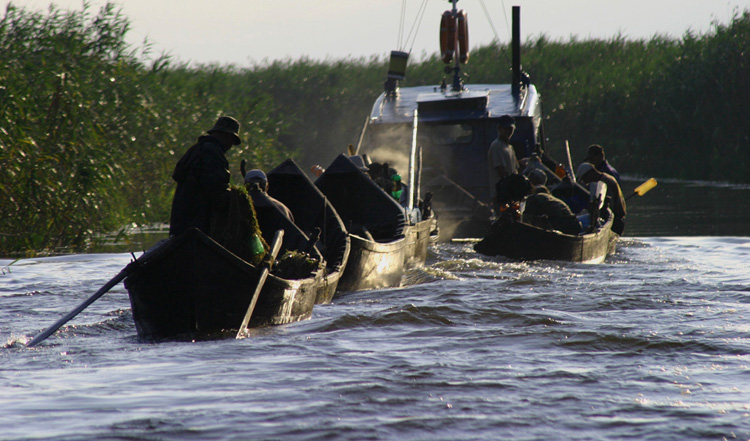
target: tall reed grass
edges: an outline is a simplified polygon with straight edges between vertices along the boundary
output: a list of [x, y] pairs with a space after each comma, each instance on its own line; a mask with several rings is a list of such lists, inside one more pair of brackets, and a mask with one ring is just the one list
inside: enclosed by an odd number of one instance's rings
[[[110, 3], [94, 14], [85, 3], [82, 11], [62, 11], [53, 7], [46, 13], [29, 12], [10, 3], [0, 23], [0, 255], [37, 252], [60, 247], [82, 248], [94, 233], [114, 231], [124, 225], [168, 221], [174, 184], [169, 177], [178, 158], [219, 115], [228, 114], [240, 119], [244, 144], [229, 153], [235, 183], [239, 183], [238, 162], [246, 158], [252, 167], [269, 168], [291, 155], [304, 165], [327, 164], [350, 143], [355, 143], [373, 102], [382, 89], [388, 63], [378, 57], [320, 61], [306, 59], [273, 61], [245, 68], [228, 65], [191, 65], [174, 63], [168, 55], [153, 56], [149, 42], [135, 49], [124, 43], [130, 22]], [[680, 40], [663, 37], [632, 41], [618, 35], [608, 40], [549, 41], [544, 35], [522, 45], [522, 64], [543, 96], [546, 116], [544, 122], [552, 155], [559, 155], [566, 139], [570, 141], [575, 158], [581, 159], [589, 143], [603, 144], [612, 163], [624, 174], [749, 182], [746, 171], [750, 160], [750, 12], [743, 12], [727, 24], [716, 23], [707, 35], [685, 34]], [[501, 83], [510, 81], [509, 45], [494, 44], [475, 49], [465, 71], [466, 83]], [[402, 86], [439, 84], [444, 74], [436, 55], [411, 63]]]
[[235, 150], [235, 155], [253, 154], [251, 159], [259, 166], [269, 166], [287, 155], [276, 140], [282, 124], [273, 115], [273, 98], [268, 94], [254, 94], [237, 81], [237, 72], [222, 67], [190, 69], [183, 65], [174, 65], [166, 55], [150, 59], [150, 44], [133, 50], [124, 41], [130, 23], [111, 3], [94, 14], [85, 5], [82, 11], [63, 11], [52, 7], [46, 14], [30, 12], [9, 4], [0, 22], [0, 214], [0, 254], [31, 253], [60, 248], [81, 249], [95, 233], [114, 231], [126, 224], [167, 221], [173, 188], [170, 176], [178, 157], [222, 114], [233, 114], [243, 122], [244, 147]]

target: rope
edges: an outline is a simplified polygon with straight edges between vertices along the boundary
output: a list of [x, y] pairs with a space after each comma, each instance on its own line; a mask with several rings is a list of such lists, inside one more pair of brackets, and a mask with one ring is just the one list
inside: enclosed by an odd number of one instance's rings
[[[481, 5], [487, 18], [496, 40], [500, 45], [500, 40], [499, 35], [495, 27], [492, 19], [484, 1], [485, 0], [480, 0]], [[509, 40], [512, 39], [512, 36], [509, 24], [508, 23], [507, 11], [506, 11], [503, 0], [501, 0], [502, 8], [504, 14], [507, 30], [508, 28]]]
[[399, 24], [398, 37], [397, 46], [398, 50], [402, 50], [403, 37], [405, 18], [406, 0], [402, 0], [401, 14]]
[[407, 43], [411, 38], [411, 44], [408, 52], [411, 53], [416, 40], [416, 36], [423, 20], [424, 15], [426, 11], [427, 0], [423, 0], [423, 1], [417, 13], [417, 17], [412, 25], [410, 32], [406, 39]]
[[211, 221], [211, 230], [209, 236], [225, 248], [244, 260], [256, 265], [261, 262], [270, 246], [263, 240], [252, 201], [244, 188], [240, 186], [232, 186], [229, 196], [229, 208], [224, 211], [213, 211]]

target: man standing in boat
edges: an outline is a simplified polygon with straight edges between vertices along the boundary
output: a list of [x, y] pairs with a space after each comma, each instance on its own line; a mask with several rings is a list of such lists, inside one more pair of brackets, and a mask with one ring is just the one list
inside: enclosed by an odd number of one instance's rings
[[207, 131], [208, 135], [200, 136], [196, 144], [189, 148], [178, 162], [173, 173], [173, 179], [178, 183], [173, 199], [170, 223], [170, 236], [178, 235], [191, 228], [197, 228], [208, 235], [210, 231], [210, 222], [212, 211], [226, 211], [229, 204], [229, 189], [230, 175], [229, 166], [225, 154], [232, 146], [241, 144], [239, 133], [239, 122], [232, 117], [224, 116], [218, 118], [214, 126]]
[[490, 194], [493, 207], [497, 213], [498, 207], [496, 186], [499, 181], [511, 175], [518, 173], [519, 165], [514, 149], [510, 144], [510, 140], [515, 130], [515, 121], [510, 115], [504, 115], [498, 119], [498, 137], [491, 144], [488, 150], [488, 162], [489, 174]]

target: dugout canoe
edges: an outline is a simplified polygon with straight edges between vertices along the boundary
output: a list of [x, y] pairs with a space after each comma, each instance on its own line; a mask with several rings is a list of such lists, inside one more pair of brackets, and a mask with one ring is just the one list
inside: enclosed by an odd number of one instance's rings
[[[239, 257], [199, 230], [191, 229], [180, 235], [171, 237], [148, 251], [151, 255], [124, 280], [128, 292], [138, 337], [148, 339], [185, 339], [210, 338], [216, 335], [223, 336], [227, 332], [236, 333], [241, 324], [259, 280], [260, 268]], [[321, 262], [321, 266], [302, 279], [283, 278], [271, 271], [263, 285], [248, 327], [257, 327], [286, 324], [310, 318], [318, 293], [325, 282], [321, 255], [313, 248], [309, 252]], [[271, 243], [276, 229], [284, 229], [284, 239], [280, 256], [291, 250], [306, 250], [308, 238], [272, 204], [256, 200], [257, 194], [254, 199], [257, 217], [266, 242]]]
[[341, 153], [314, 183], [328, 199], [337, 211], [349, 233], [351, 242], [351, 251], [344, 271], [338, 285], [338, 291], [351, 291], [395, 287], [400, 286], [406, 257], [407, 243], [405, 236], [406, 218], [405, 211], [391, 196], [387, 194], [345, 155]]
[[558, 231], [545, 229], [519, 221], [514, 222], [501, 220], [492, 225], [491, 230], [482, 240], [474, 245], [474, 250], [482, 254], [492, 256], [500, 255], [519, 260], [558, 260], [585, 263], [602, 263], [606, 257], [614, 253], [618, 235], [612, 231], [613, 215], [611, 211], [607, 209], [607, 219], [603, 224], [594, 230], [585, 234], [577, 235], [564, 234]]
[[439, 232], [437, 219], [432, 212], [428, 218], [415, 223], [414, 225], [406, 225], [404, 234], [406, 239], [405, 262], [406, 268], [424, 266], [427, 258], [429, 246], [438, 242]]
[[351, 249], [351, 241], [343, 221], [331, 203], [312, 181], [292, 159], [287, 159], [267, 174], [269, 185], [268, 194], [285, 204], [291, 211], [298, 227], [310, 237], [316, 229], [320, 230], [317, 246], [326, 263], [324, 281], [317, 296], [316, 303], [323, 304], [331, 302], [347, 263]]

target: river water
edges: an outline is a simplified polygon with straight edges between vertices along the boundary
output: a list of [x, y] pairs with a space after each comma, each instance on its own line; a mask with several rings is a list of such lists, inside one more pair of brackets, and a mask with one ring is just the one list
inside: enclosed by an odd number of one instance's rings
[[[331, 304], [316, 307], [311, 320], [255, 331], [248, 339], [148, 344], [137, 340], [126, 291], [121, 283], [35, 349], [26, 349], [23, 344], [92, 294], [131, 260], [128, 253], [83, 254], [0, 262], [0, 433], [1, 440], [526, 440], [750, 440], [750, 238], [747, 233], [749, 188], [695, 183], [662, 183], [647, 195], [630, 199], [628, 233], [620, 240], [617, 253], [601, 265], [587, 265], [548, 261], [520, 262], [477, 256], [466, 242], [435, 245], [425, 268], [408, 271], [403, 288], [343, 294]], [[733, 201], [727, 205], [706, 201], [715, 196]]]

